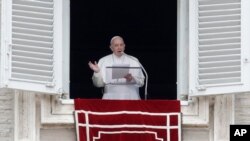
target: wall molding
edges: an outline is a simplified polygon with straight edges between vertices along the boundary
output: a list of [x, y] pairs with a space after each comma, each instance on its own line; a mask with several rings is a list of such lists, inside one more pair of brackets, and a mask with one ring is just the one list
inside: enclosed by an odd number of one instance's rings
[[182, 122], [183, 126], [208, 126], [209, 124], [209, 105], [210, 101], [209, 98], [204, 96], [205, 97], [193, 97], [191, 103], [190, 101], [188, 105], [183, 105], [181, 106], [182, 118]]
[[42, 95], [40, 96], [41, 102], [41, 124], [74, 124], [74, 118], [73, 114], [74, 110], [74, 105], [72, 104], [62, 104], [59, 99], [59, 95], [52, 96], [50, 95]]
[[[74, 124], [74, 118], [73, 114], [74, 110], [74, 104], [64, 104], [60, 101], [59, 96], [42, 95], [41, 98], [41, 124]], [[197, 98], [193, 98], [192, 102], [186, 105], [182, 105], [181, 107], [182, 117], [183, 126], [208, 126], [209, 120], [209, 101], [208, 97], [201, 97]]]

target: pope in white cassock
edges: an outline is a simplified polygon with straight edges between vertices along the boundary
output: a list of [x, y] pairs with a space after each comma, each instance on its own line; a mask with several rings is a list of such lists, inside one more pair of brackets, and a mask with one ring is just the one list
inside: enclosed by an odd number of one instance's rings
[[[97, 87], [104, 87], [104, 90], [103, 99], [110, 99], [131, 100], [139, 100], [140, 98], [139, 91], [139, 87], [142, 87], [144, 84], [144, 80], [145, 78], [140, 68], [140, 64], [137, 58], [131, 56], [124, 53], [125, 48], [125, 44], [123, 38], [119, 36], [115, 36], [111, 39], [110, 43], [110, 47], [113, 53], [102, 58], [98, 61], [98, 65], [96, 61], [94, 63], [90, 62], [88, 64], [90, 68], [94, 71], [93, 78], [92, 76], [93, 84]], [[120, 78], [108, 78], [110, 77], [108, 71], [112, 71], [113, 70], [108, 68], [113, 68], [117, 66], [128, 66], [123, 68], [131, 68], [128, 73], [124, 74], [124, 76]]]

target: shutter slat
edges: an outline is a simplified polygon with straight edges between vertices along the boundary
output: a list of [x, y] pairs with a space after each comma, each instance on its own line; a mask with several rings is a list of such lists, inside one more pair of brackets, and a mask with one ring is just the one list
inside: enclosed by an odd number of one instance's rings
[[217, 21], [207, 22], [203, 22], [199, 23], [199, 27], [202, 28], [218, 27], [229, 26], [236, 26], [240, 24], [240, 20], [228, 20], [224, 21]]
[[239, 56], [241, 55], [239, 54], [235, 55], [223, 55], [213, 56], [203, 57], [199, 57], [199, 62], [201, 63], [206, 62], [221, 61], [234, 60], [238, 60], [242, 57]]
[[209, 73], [203, 73], [199, 75], [199, 79], [214, 79], [221, 78], [236, 77], [240, 77], [241, 74], [240, 71], [234, 71], [230, 72], [223, 72]]
[[34, 80], [38, 81], [51, 82], [53, 79], [53, 77], [47, 77], [36, 75], [27, 74], [19, 73], [12, 73], [12, 77], [22, 79]]
[[32, 69], [28, 69], [16, 67], [14, 67], [12, 68], [14, 73], [18, 72], [16, 73], [30, 74], [35, 75], [46, 76], [44, 77], [48, 76], [52, 77], [53, 75], [53, 71], [45, 71]]
[[49, 19], [37, 18], [29, 17], [21, 16], [17, 16], [13, 15], [12, 17], [14, 18], [11, 20], [16, 21], [18, 21], [26, 23], [28, 22], [29, 23], [39, 24], [44, 25], [52, 25], [53, 23], [53, 19]]
[[204, 68], [205, 69], [201, 68], [199, 71], [199, 73], [203, 74], [204, 73], [212, 73], [225, 72], [229, 72], [240, 71], [240, 66], [228, 66], [230, 67], [227, 66], [225, 67], [218, 67]]
[[47, 13], [35, 12], [20, 10], [13, 10], [13, 15], [18, 15], [28, 17], [39, 18], [48, 19], [52, 19], [53, 18], [53, 14]]
[[49, 77], [48, 76], [52, 77], [53, 75], [53, 71], [43, 71], [45, 70], [41, 71], [43, 70], [28, 69], [16, 67], [13, 67], [12, 70], [14, 73], [21, 73], [29, 75], [29, 74], [34, 75], [44, 76], [47, 77], [45, 76]]
[[240, 25], [235, 25], [233, 26], [225, 26], [221, 27], [223, 26], [217, 27], [203, 27], [199, 28], [199, 34], [213, 33], [228, 32], [234, 32], [232, 31], [237, 32], [241, 30], [240, 26], [241, 27]]
[[34, 0], [35, 1], [26, 1], [28, 0], [24, 1], [25, 0], [19, 1], [21, 0], [17, 0], [12, 2], [15, 4], [19, 4], [32, 6], [39, 7], [43, 7], [52, 8], [53, 6], [53, 2], [46, 2]]
[[19, 50], [28, 51], [38, 52], [45, 53], [51, 53], [49, 54], [53, 53], [53, 49], [51, 48], [45, 48], [34, 46], [21, 45], [13, 44], [12, 47], [14, 50], [18, 50], [19, 48]]
[[224, 61], [219, 61], [207, 62], [203, 62], [199, 63], [199, 68], [206, 68], [213, 67], [228, 66], [234, 66], [241, 65], [241, 64], [240, 60], [228, 60], [226, 61], [222, 60]]
[[199, 80], [199, 84], [201, 85], [210, 84], [210, 85], [217, 84], [224, 84], [241, 82], [241, 78], [239, 77], [233, 77], [229, 78], [222, 78], [218, 79], [220, 78], [214, 79], [205, 79]]
[[52, 30], [53, 29], [53, 25], [38, 24], [26, 22], [18, 21], [13, 21], [12, 24], [13, 22], [13, 27], [17, 27], [26, 28], [34, 29], [47, 30]]
[[229, 55], [227, 54], [233, 55], [237, 55], [241, 53], [240, 49], [226, 49], [222, 50], [215, 50], [203, 51], [199, 51], [199, 56], [205, 57], [203, 56], [207, 57], [205, 56], [210, 56], [225, 55]]
[[241, 36], [241, 33], [238, 31], [236, 32], [229, 32], [215, 33], [211, 33], [199, 34], [199, 39], [207, 39], [222, 38], [237, 37], [239, 37]]
[[220, 9], [220, 10], [224, 9], [222, 10], [233, 9], [241, 8], [240, 4], [228, 4], [226, 5], [218, 5], [204, 6], [200, 6], [199, 9], [201, 11], [207, 11], [211, 10], [211, 11]]
[[52, 0], [36, 0], [42, 2], [47, 2], [52, 3], [54, 1]]
[[53, 12], [53, 8], [40, 7], [34, 6], [25, 5], [19, 4], [13, 4], [13, 9], [22, 10], [29, 11], [33, 12], [46, 13], [52, 14]]
[[199, 22], [205, 22], [220, 21], [235, 20], [239, 20], [240, 18], [240, 14], [233, 14], [231, 15], [226, 15], [212, 16], [207, 16], [201, 17], [199, 18]]
[[235, 45], [228, 46], [230, 45], [226, 46], [220, 46], [217, 44], [214, 46], [206, 46], [204, 45], [203, 47], [199, 48], [199, 51], [208, 51], [221, 50], [225, 50], [236, 49], [240, 49], [239, 45], [235, 44]]
[[206, 16], [221, 15], [226, 15], [230, 14], [228, 15], [235, 14], [240, 14], [240, 8], [235, 8], [237, 9], [228, 9], [224, 10], [226, 9], [223, 10], [219, 9], [221, 10], [216, 10], [204, 11], [200, 11], [199, 14], [201, 16]]
[[47, 59], [45, 58], [52, 59], [53, 59], [53, 55], [45, 53], [35, 52], [27, 51], [13, 50], [12, 54], [14, 55], [25, 56], [37, 58]]
[[201, 34], [208, 33], [214, 33], [229, 32], [236, 32], [241, 30], [241, 29], [240, 25], [236, 26], [232, 26], [226, 27], [221, 27], [217, 28], [219, 27], [209, 28], [203, 28], [199, 29], [199, 33]]
[[12, 61], [16, 62], [18, 61], [26, 63], [41, 64], [41, 65], [52, 66], [53, 64], [53, 60], [49, 59], [45, 59], [30, 57], [28, 57], [24, 56], [26, 57], [15, 55], [13, 55], [12, 60]]
[[13, 44], [24, 45], [30, 46], [34, 46], [48, 48], [52, 48], [53, 47], [53, 43], [49, 42], [35, 41], [31, 40], [27, 40], [21, 39], [13, 38]]
[[34, 68], [39, 70], [40, 68], [40, 70], [51, 71], [53, 70], [53, 65], [43, 65], [34, 63], [30, 63], [17, 61], [12, 61], [12, 66], [15, 67], [25, 68], [30, 69], [34, 69]]
[[199, 0], [199, 5], [202, 5], [200, 6], [205, 5], [225, 5], [238, 3], [242, 2], [239, 0]]
[[25, 34], [16, 32], [13, 32], [12, 37], [15, 38], [27, 40], [32, 40], [36, 41], [39, 40], [37, 41], [49, 42], [53, 42], [53, 37], [49, 36], [34, 35]]
[[12, 31], [15, 33], [24, 33], [32, 35], [38, 35], [52, 37], [53, 36], [53, 32], [52, 31], [44, 30], [32, 29], [28, 28], [14, 27], [13, 26]]
[[230, 49], [235, 48], [240, 48], [240, 43], [227, 43], [223, 44], [219, 44], [205, 45], [201, 45], [199, 46], [199, 50], [208, 50], [223, 49], [228, 49], [226, 48]]
[[235, 37], [237, 38], [228, 38], [214, 39], [200, 39], [199, 42], [200, 45], [213, 44], [217, 44], [232, 43], [236, 43], [241, 42], [241, 38], [239, 37]]

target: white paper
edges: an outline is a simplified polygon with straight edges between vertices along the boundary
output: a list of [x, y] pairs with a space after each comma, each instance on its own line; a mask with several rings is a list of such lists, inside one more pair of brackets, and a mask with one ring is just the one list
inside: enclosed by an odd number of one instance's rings
[[131, 65], [127, 64], [117, 64], [112, 66], [106, 67], [106, 83], [108, 83], [108, 84], [116, 82], [117, 83], [124, 83], [127, 81], [122, 82], [122, 78], [123, 79], [125, 80], [124, 76], [126, 76], [129, 72], [130, 68], [129, 66]]
[[113, 66], [112, 71], [112, 79], [116, 79], [123, 78], [129, 73], [129, 65], [118, 65], [120, 66], [117, 65], [115, 66]]

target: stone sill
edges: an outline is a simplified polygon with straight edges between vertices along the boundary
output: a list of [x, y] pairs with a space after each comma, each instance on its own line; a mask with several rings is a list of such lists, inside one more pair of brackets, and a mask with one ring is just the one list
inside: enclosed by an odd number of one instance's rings
[[[44, 124], [66, 124], [64, 125], [74, 124], [74, 100], [72, 99], [61, 99], [58, 97], [54, 96], [50, 96], [44, 95], [41, 100], [41, 123]], [[181, 101], [181, 105], [182, 119], [183, 126], [198, 126], [203, 127], [208, 126], [209, 120], [209, 101], [208, 97], [199, 97], [201, 98], [196, 98], [191, 101]]]

